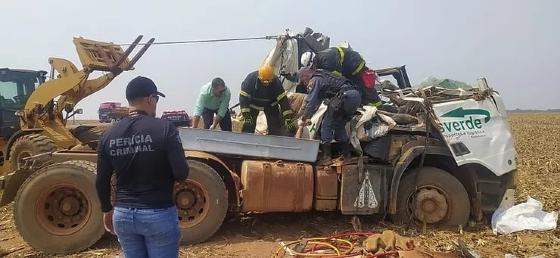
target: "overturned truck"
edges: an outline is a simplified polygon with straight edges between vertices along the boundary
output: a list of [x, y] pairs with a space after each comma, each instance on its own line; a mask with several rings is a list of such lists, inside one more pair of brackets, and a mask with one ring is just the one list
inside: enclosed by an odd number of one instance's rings
[[[316, 162], [319, 143], [315, 140], [180, 128], [187, 160], [191, 169], [189, 178], [177, 185], [174, 194], [185, 244], [205, 241], [219, 229], [227, 214], [282, 212], [337, 211], [346, 215], [372, 216], [376, 214], [387, 215], [396, 223], [426, 224], [436, 226], [454, 226], [466, 224], [469, 220], [482, 221], [486, 214], [492, 213], [505, 198], [512, 198], [516, 172], [516, 156], [504, 106], [498, 93], [489, 88], [485, 80], [480, 80], [479, 85], [469, 89], [447, 89], [435, 86], [412, 89], [398, 83], [400, 87], [383, 89], [383, 95], [394, 103], [395, 113], [367, 108], [348, 125], [356, 150], [356, 155], [350, 160], [320, 164]], [[14, 200], [14, 217], [18, 231], [31, 246], [48, 253], [73, 253], [89, 247], [103, 236], [102, 215], [94, 187], [96, 153], [81, 151], [60, 151], [29, 158], [26, 165], [4, 180], [3, 205]], [[381, 75], [403, 78], [404, 69], [393, 68], [377, 71]], [[36, 169], [34, 160], [49, 159], [49, 165]]]

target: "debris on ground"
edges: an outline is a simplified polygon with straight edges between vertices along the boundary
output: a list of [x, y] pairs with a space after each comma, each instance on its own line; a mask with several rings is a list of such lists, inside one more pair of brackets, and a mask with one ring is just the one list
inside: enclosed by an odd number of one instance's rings
[[335, 258], [342, 257], [364, 258], [375, 257], [397, 257], [420, 258], [424, 257], [441, 258], [449, 258], [460, 257], [454, 252], [436, 252], [416, 247], [412, 238], [402, 236], [391, 230], [386, 230], [381, 233], [375, 232], [345, 232], [336, 234], [326, 237], [320, 237], [306, 238], [286, 243], [280, 242], [280, 246], [272, 257], [331, 257]]
[[480, 254], [467, 245], [463, 240], [459, 239], [457, 243], [458, 243], [458, 245], [459, 251], [462, 256], [466, 258], [481, 258]]
[[492, 217], [492, 227], [494, 234], [508, 234], [519, 231], [526, 230], [546, 231], [556, 229], [558, 217], [558, 212], [555, 211], [551, 212], [547, 212], [543, 211], [543, 204], [529, 196], [527, 201], [506, 209], [497, 209]]

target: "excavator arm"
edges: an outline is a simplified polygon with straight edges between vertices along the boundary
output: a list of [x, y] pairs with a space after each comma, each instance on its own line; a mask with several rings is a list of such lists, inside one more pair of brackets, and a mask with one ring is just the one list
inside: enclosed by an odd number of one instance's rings
[[[118, 44], [94, 41], [81, 38], [75, 38], [74, 41], [80, 60], [83, 66], [83, 70], [78, 70], [74, 64], [67, 60], [58, 58], [50, 58], [49, 62], [54, 70], [58, 73], [58, 78], [47, 81], [33, 92], [29, 98], [25, 106], [24, 111], [27, 116], [38, 112], [42, 109], [51, 101], [55, 98], [59, 97], [57, 105], [54, 111], [57, 115], [61, 115], [63, 110], [72, 111], [74, 106], [80, 101], [86, 97], [102, 89], [106, 86], [117, 76], [124, 71], [132, 70], [133, 66], [153, 42], [153, 38], [149, 40], [139, 52], [129, 61], [128, 56], [138, 44], [143, 36], [138, 36], [125, 52]], [[94, 79], [88, 80], [90, 74], [95, 71], [107, 72], [106, 74]]]
[[[78, 102], [105, 87], [117, 76], [124, 71], [132, 70], [134, 65], [154, 41], [153, 37], [136, 53], [132, 59], [127, 59], [143, 37], [139, 35], [134, 42], [124, 51], [118, 44], [88, 40], [83, 38], [73, 38], [83, 68], [79, 71], [73, 63], [65, 59], [57, 58], [49, 58], [52, 68], [57, 74], [56, 78], [50, 80], [40, 85], [29, 97], [20, 115], [21, 129], [42, 129], [52, 140], [53, 138], [65, 148], [80, 142], [72, 136], [65, 126], [63, 111], [71, 113]], [[91, 73], [96, 71], [105, 73], [95, 79], [89, 79]]]
[[54, 111], [58, 114], [62, 114], [62, 110], [66, 110], [67, 112], [71, 112], [76, 104], [83, 99], [107, 86], [116, 76], [110, 72], [106, 74], [94, 79], [90, 79], [82, 80], [80, 84], [67, 91], [61, 95], [57, 102], [56, 111]]

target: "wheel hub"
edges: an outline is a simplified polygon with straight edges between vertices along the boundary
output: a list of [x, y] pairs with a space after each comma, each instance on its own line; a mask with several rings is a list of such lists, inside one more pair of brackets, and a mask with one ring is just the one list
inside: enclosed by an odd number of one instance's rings
[[191, 227], [199, 223], [207, 216], [209, 208], [208, 198], [208, 194], [199, 183], [189, 180], [188, 181], [175, 185], [175, 202], [178, 209], [178, 215], [181, 227]]
[[60, 209], [64, 215], [69, 216], [77, 215], [76, 214], [80, 208], [80, 201], [73, 196], [68, 196], [70, 197], [64, 197], [61, 202]]
[[448, 209], [448, 205], [447, 200], [444, 194], [440, 192], [436, 189], [423, 188], [418, 191], [415, 200], [415, 208], [414, 212], [417, 219], [424, 222], [429, 223], [436, 223], [442, 220], [446, 217]]
[[66, 235], [71, 234], [81, 229], [81, 228], [87, 221], [88, 215], [90, 211], [88, 201], [84, 194], [75, 187], [60, 186], [56, 187], [56, 186], [49, 191], [47, 191], [41, 202], [37, 203], [36, 216], [39, 224], [52, 234], [57, 235]]
[[188, 190], [183, 190], [185, 191], [180, 191], [177, 195], [177, 200], [176, 202], [178, 207], [182, 209], [187, 209], [191, 208], [195, 205], [197, 200], [196, 201], [197, 196], [192, 192]]

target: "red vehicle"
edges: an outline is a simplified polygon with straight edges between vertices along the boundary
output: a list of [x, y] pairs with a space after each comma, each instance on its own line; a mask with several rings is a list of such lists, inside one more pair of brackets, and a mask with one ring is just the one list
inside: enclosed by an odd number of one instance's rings
[[122, 107], [120, 102], [105, 102], [100, 104], [98, 111], [99, 117], [99, 122], [104, 123], [109, 123], [113, 121], [117, 121], [128, 115], [129, 111], [129, 107]]
[[169, 120], [170, 121], [176, 126], [180, 127], [191, 126], [191, 119], [187, 113], [186, 111], [182, 110], [180, 111], [164, 111], [161, 117], [163, 119]]

